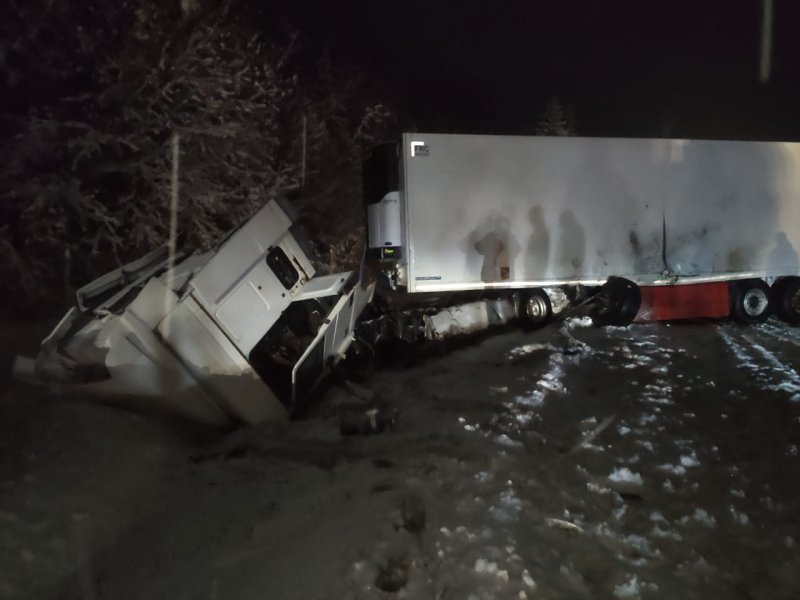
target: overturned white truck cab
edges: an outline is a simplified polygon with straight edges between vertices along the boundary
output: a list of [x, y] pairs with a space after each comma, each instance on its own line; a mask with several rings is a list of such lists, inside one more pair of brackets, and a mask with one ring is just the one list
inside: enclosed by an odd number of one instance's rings
[[145, 410], [170, 413], [217, 427], [239, 423], [256, 424], [289, 415], [309, 394], [331, 368], [344, 357], [352, 341], [355, 320], [372, 297], [373, 286], [362, 287], [352, 272], [315, 276], [315, 267], [291, 229], [292, 222], [277, 201], [271, 201], [210, 253], [170, 257], [166, 246], [79, 289], [76, 304], [43, 342], [37, 359], [16, 358], [16, 377], [46, 383], [62, 391], [97, 395], [103, 400]]
[[595, 294], [589, 313], [598, 324], [624, 325], [634, 319], [645, 320], [732, 316], [744, 322], [758, 322], [773, 313], [791, 323], [800, 323], [800, 143], [693, 140], [465, 135], [406, 133], [399, 142], [376, 148], [366, 163], [365, 197], [369, 222], [369, 251], [379, 260], [392, 285], [413, 294], [425, 293], [482, 292], [486, 298], [515, 292], [521, 317], [539, 325], [551, 318], [556, 292], [566, 292], [575, 305], [587, 294]]

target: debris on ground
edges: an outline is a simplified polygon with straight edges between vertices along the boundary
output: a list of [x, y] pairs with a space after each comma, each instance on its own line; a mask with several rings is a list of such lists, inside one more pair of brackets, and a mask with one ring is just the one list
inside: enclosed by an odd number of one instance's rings
[[[14, 387], [0, 404], [0, 495], [0, 598], [94, 597], [98, 600], [178, 597], [305, 600], [309, 598], [590, 598], [796, 598], [800, 589], [797, 471], [800, 458], [800, 406], [793, 400], [793, 373], [800, 372], [800, 331], [771, 322], [756, 327], [635, 325], [610, 330], [591, 327], [570, 328], [578, 353], [563, 352], [566, 342], [558, 329], [503, 332], [413, 366], [380, 370], [355, 386], [336, 386], [302, 418], [282, 425], [249, 427], [215, 439], [178, 438], [170, 429], [132, 413], [26, 394], [28, 388]], [[402, 422], [378, 435], [341, 435], [340, 414], [347, 411], [372, 428], [369, 410], [402, 410]]]

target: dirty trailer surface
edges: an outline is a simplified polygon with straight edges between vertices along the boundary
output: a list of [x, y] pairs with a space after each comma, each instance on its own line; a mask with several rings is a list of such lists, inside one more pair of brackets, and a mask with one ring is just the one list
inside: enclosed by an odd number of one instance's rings
[[[280, 428], [240, 431], [215, 442], [186, 441], [146, 418], [101, 407], [33, 397], [23, 388], [14, 388], [2, 404], [2, 481], [0, 491], [0, 597], [41, 598], [572, 598], [800, 598], [800, 526], [798, 496], [800, 429], [800, 332], [771, 322], [751, 329], [728, 325], [641, 325], [603, 331], [574, 323], [568, 328], [502, 334], [407, 369], [378, 372], [355, 394], [334, 388], [311, 419]], [[401, 411], [396, 430], [373, 436], [339, 437], [337, 412], [372, 395]]]

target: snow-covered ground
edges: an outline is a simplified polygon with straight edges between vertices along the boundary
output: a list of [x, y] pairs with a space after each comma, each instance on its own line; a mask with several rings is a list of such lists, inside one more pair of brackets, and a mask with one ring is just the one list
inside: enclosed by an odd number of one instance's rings
[[[636, 598], [771, 599], [800, 597], [800, 331], [772, 322], [748, 329], [729, 324], [651, 325], [598, 329], [577, 322], [532, 333], [503, 333], [408, 368], [379, 371], [360, 387], [332, 388], [306, 421], [236, 432], [218, 439], [201, 432], [186, 432], [142, 416], [92, 404], [61, 401], [15, 386], [0, 403], [0, 598], [160, 599], [471, 598]], [[397, 408], [399, 416], [395, 430], [372, 436], [340, 437], [340, 415], [356, 415], [373, 404]]]

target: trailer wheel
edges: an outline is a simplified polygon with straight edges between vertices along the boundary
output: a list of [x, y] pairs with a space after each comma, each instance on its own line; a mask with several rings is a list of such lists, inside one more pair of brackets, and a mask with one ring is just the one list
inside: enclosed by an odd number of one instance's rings
[[534, 288], [523, 292], [520, 299], [520, 316], [524, 325], [529, 328], [539, 328], [549, 323], [552, 318], [552, 306], [549, 297], [543, 289], [539, 288]]
[[620, 277], [610, 277], [597, 295], [598, 299], [590, 311], [590, 315], [595, 326], [626, 326], [631, 324], [637, 315], [641, 305], [641, 290], [633, 281]]
[[762, 279], [749, 279], [730, 283], [730, 308], [732, 317], [741, 323], [752, 324], [763, 322], [768, 318], [770, 305], [770, 288]]
[[771, 294], [770, 303], [775, 314], [785, 322], [794, 325], [800, 325], [800, 277], [786, 277], [778, 280], [774, 283], [771, 289]]

